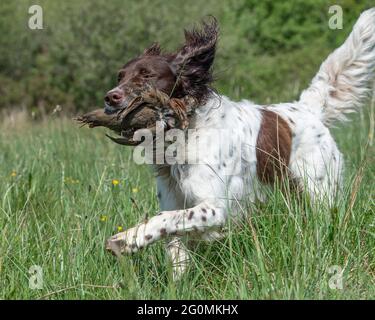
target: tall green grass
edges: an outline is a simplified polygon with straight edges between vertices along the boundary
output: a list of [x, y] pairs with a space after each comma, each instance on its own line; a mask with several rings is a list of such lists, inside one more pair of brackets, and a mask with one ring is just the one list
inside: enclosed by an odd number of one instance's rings
[[[229, 298], [252, 299], [307, 299], [311, 298], [326, 299], [375, 298], [375, 276], [374, 153], [373, 145], [365, 146], [373, 137], [373, 129], [370, 125], [370, 109], [366, 108], [350, 122], [333, 131], [346, 160], [345, 191], [333, 210], [313, 206], [304, 200], [299, 202], [292, 197], [289, 202], [278, 189], [271, 192], [267, 203], [250, 205], [243, 209], [249, 211], [248, 217], [240, 226], [229, 223], [227, 236], [220, 241], [206, 245], [202, 243], [192, 255], [193, 261], [189, 270], [179, 282], [172, 282], [170, 265], [161, 242], [131, 256], [125, 256], [119, 261], [104, 251], [105, 239], [117, 232], [119, 227], [128, 228], [143, 219], [146, 212], [152, 215], [158, 211], [153, 174], [147, 167], [140, 167], [133, 163], [130, 149], [113, 144], [104, 137], [103, 130], [80, 129], [69, 120], [51, 118], [41, 123], [26, 122], [15, 127], [1, 125], [0, 133], [0, 298], [9, 299], [192, 299], [225, 299]], [[34, 290], [29, 288], [29, 267], [39, 265], [43, 270], [44, 289]], [[343, 290], [330, 289], [328, 269], [335, 264], [343, 269]], [[113, 185], [113, 179], [120, 180], [118, 185]]]

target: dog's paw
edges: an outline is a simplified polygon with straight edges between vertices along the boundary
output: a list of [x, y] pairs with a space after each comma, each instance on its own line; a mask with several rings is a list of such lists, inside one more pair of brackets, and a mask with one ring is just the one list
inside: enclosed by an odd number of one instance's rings
[[143, 246], [137, 243], [137, 238], [132, 229], [129, 230], [124, 232], [122, 232], [117, 234], [113, 236], [106, 241], [106, 250], [110, 251], [114, 255], [118, 256], [124, 253], [125, 253], [129, 254], [137, 252], [140, 248], [141, 250]]

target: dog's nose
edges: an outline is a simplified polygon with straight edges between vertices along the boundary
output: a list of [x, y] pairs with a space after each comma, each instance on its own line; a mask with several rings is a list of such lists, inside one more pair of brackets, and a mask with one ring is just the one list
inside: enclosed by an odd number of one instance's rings
[[123, 102], [124, 98], [124, 94], [122, 90], [116, 88], [114, 89], [109, 91], [106, 95], [104, 99], [107, 104], [111, 106], [117, 106], [121, 104]]

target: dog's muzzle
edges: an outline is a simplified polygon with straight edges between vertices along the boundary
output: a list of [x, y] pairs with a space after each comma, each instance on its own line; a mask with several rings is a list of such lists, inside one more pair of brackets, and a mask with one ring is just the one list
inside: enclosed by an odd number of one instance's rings
[[131, 92], [127, 94], [123, 101], [122, 100], [121, 104], [115, 106], [111, 105], [106, 102], [105, 101], [104, 109], [104, 113], [108, 115], [112, 115], [123, 111], [130, 106], [132, 106], [135, 101], [142, 95], [142, 90], [132, 90]]

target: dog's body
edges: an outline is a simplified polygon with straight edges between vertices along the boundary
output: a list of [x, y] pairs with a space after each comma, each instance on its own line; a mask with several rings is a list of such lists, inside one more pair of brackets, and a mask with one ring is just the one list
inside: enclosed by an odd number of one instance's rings
[[[370, 90], [375, 68], [375, 9], [370, 9], [361, 15], [350, 36], [342, 46], [331, 54], [323, 64], [308, 89], [304, 91], [298, 102], [264, 106], [258, 106], [248, 101], [234, 102], [209, 90], [206, 98], [201, 101], [190, 121], [189, 127], [202, 142], [200, 150], [193, 150], [197, 146], [186, 146], [186, 154], [199, 153], [199, 164], [190, 164], [156, 165], [157, 173], [157, 186], [161, 212], [147, 221], [109, 239], [107, 248], [117, 253], [134, 252], [162, 238], [172, 238], [167, 247], [175, 267], [176, 276], [185, 269], [188, 258], [185, 237], [209, 240], [220, 236], [220, 230], [230, 217], [240, 217], [249, 213], [243, 211], [242, 201], [265, 200], [264, 189], [275, 181], [287, 181], [293, 189], [302, 190], [309, 193], [312, 200], [333, 203], [341, 184], [343, 165], [343, 159], [327, 127], [335, 120], [343, 120], [344, 113], [352, 111], [359, 107]], [[224, 129], [232, 133], [223, 136], [232, 148], [225, 156], [217, 158], [223, 145], [221, 140], [211, 129]], [[207, 36], [198, 43], [210, 42]], [[184, 89], [179, 87], [179, 95], [183, 96]]]

